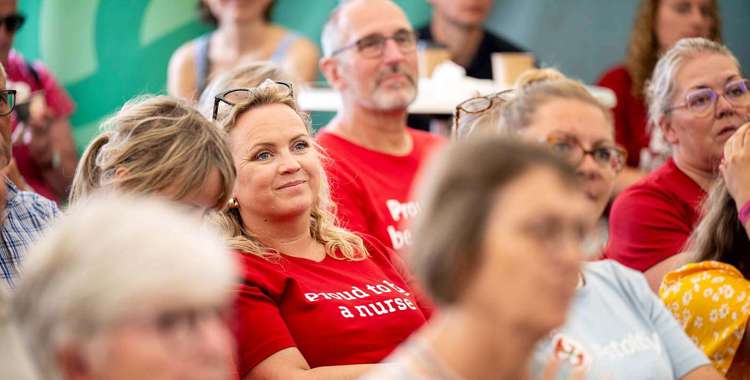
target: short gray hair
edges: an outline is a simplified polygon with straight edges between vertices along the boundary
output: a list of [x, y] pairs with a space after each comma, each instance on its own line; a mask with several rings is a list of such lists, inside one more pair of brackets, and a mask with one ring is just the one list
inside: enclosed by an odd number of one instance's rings
[[708, 53], [725, 55], [731, 59], [740, 70], [741, 67], [737, 59], [727, 47], [717, 42], [698, 37], [681, 39], [659, 59], [655, 67], [650, 80], [646, 83], [645, 96], [648, 102], [649, 122], [652, 127], [658, 125], [659, 119], [668, 112], [676, 92], [675, 76], [685, 63], [698, 55]]
[[331, 57], [334, 51], [339, 48], [342, 44], [341, 32], [339, 28], [339, 21], [341, 12], [344, 7], [350, 0], [340, 0], [338, 5], [331, 11], [327, 20], [323, 27], [321, 35], [321, 45], [324, 58], [325, 57]]
[[13, 302], [13, 312], [43, 379], [60, 379], [62, 375], [57, 365], [56, 354], [64, 345], [75, 344], [90, 350], [92, 342], [101, 342], [99, 333], [105, 330], [136, 305], [155, 298], [199, 303], [208, 302], [226, 302], [230, 300], [236, 269], [234, 260], [219, 237], [163, 200], [145, 199], [100, 194], [72, 207], [30, 250]]

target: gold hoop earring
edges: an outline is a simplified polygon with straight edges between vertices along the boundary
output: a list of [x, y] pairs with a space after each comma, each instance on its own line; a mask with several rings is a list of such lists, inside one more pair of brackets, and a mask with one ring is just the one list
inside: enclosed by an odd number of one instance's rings
[[230, 209], [235, 209], [239, 208], [239, 204], [236, 198], [232, 197], [227, 203], [227, 207]]

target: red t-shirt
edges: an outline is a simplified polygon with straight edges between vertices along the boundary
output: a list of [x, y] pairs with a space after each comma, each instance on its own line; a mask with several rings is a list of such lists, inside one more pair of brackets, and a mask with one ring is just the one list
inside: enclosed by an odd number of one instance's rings
[[615, 199], [610, 215], [609, 224], [609, 241], [606, 256], [636, 270], [644, 271], [656, 264], [682, 251], [684, 245], [699, 219], [700, 205], [706, 193], [698, 184], [678, 169], [673, 160], [669, 159], [664, 165], [637, 183], [627, 189]]
[[330, 158], [325, 164], [333, 200], [337, 206], [337, 215], [341, 224], [349, 230], [366, 233], [377, 238], [384, 244], [394, 249], [399, 250], [411, 244], [411, 234], [405, 227], [418, 211], [419, 207], [411, 197], [411, 188], [414, 180], [422, 165], [430, 154], [446, 140], [442, 137], [418, 130], [408, 129], [413, 141], [413, 150], [406, 156], [396, 156], [375, 151], [357, 145], [324, 129], [317, 134], [317, 141], [326, 151]]
[[277, 259], [268, 260], [251, 254], [238, 253], [244, 271], [236, 302], [239, 373], [243, 377], [258, 364], [276, 352], [289, 347], [297, 347], [312, 368], [321, 366], [378, 363], [423, 324], [430, 314], [430, 306], [420, 302], [421, 297], [414, 294], [405, 278], [396, 254], [372, 237], [362, 236], [370, 257], [361, 261], [338, 260], [327, 256], [320, 262], [284, 255]]
[[[47, 104], [57, 118], [69, 117], [74, 110], [75, 105], [65, 90], [59, 85], [54, 77], [44, 65], [36, 61], [32, 65], [37, 76], [35, 77], [22, 55], [14, 50], [11, 50], [8, 57], [8, 63], [5, 68], [9, 82], [24, 83], [29, 86], [31, 92], [44, 90], [44, 97]], [[13, 147], [13, 155], [20, 173], [35, 192], [49, 199], [59, 202], [59, 199], [45, 180], [41, 171], [37, 166], [32, 157], [28, 146], [19, 141]], [[14, 131], [17, 124], [14, 117], [13, 124]]]
[[628, 152], [627, 165], [633, 167], [638, 167], [641, 155], [641, 150], [648, 148], [650, 141], [650, 135], [647, 128], [648, 120], [648, 113], [643, 96], [634, 97], [631, 91], [632, 80], [625, 67], [620, 65], [609, 69], [599, 80], [597, 85], [611, 89], [617, 97], [617, 104], [613, 110], [616, 142], [624, 147]]

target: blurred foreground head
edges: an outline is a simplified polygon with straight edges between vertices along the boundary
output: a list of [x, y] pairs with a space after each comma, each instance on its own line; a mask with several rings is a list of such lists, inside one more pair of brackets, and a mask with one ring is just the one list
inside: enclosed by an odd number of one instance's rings
[[228, 379], [232, 377], [232, 345], [224, 314], [230, 299], [236, 265], [221, 241], [191, 217], [161, 201], [110, 196], [95, 196], [73, 207], [31, 250], [12, 304], [19, 326], [43, 378], [51, 379]]

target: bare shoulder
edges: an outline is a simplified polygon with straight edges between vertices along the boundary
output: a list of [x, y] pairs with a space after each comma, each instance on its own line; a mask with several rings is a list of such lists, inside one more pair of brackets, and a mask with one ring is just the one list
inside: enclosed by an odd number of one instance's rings
[[176, 50], [172, 55], [169, 62], [167, 79], [168, 93], [172, 95], [187, 98], [193, 98], [196, 86], [195, 81], [195, 57], [196, 41], [192, 40], [185, 43]]

